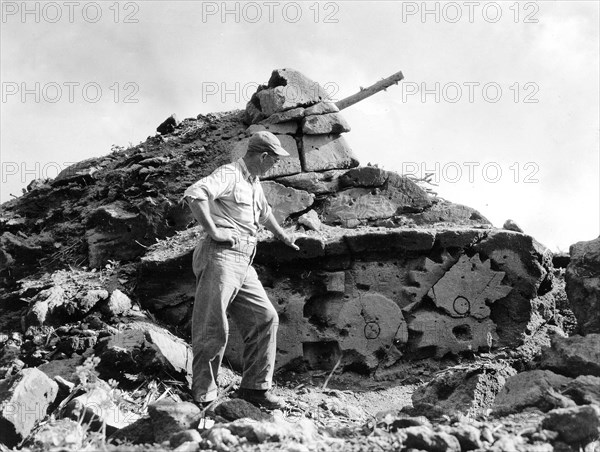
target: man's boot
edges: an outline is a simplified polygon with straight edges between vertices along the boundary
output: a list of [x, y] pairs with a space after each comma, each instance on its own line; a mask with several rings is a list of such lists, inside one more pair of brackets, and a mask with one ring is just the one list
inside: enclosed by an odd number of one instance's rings
[[283, 399], [275, 395], [268, 390], [261, 390], [241, 388], [238, 391], [238, 397], [251, 403], [257, 406], [272, 410], [275, 409], [284, 409], [286, 405]]

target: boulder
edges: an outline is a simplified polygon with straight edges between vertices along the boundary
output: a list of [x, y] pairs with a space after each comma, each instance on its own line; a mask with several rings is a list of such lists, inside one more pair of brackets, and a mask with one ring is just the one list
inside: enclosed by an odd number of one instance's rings
[[519, 412], [528, 407], [534, 407], [544, 411], [548, 411], [557, 407], [562, 407], [575, 404], [560, 394], [571, 381], [570, 378], [559, 375], [547, 370], [534, 370], [518, 374], [508, 379], [505, 385], [501, 390], [495, 400], [492, 408], [492, 412], [497, 415], [503, 415]]
[[288, 110], [272, 114], [272, 115], [267, 118], [262, 114], [263, 119], [260, 122], [262, 125], [283, 123], [298, 120], [304, 117], [305, 109], [300, 107]]
[[429, 354], [433, 351], [436, 358], [441, 358], [448, 353], [455, 354], [466, 351], [489, 350], [493, 344], [498, 342], [495, 323], [489, 318], [481, 320], [471, 317], [454, 318], [441, 313], [424, 309], [412, 312], [407, 316], [409, 330], [415, 334], [415, 338], [410, 345], [412, 349], [423, 354]]
[[340, 113], [329, 113], [325, 114], [321, 114], [305, 116], [302, 122], [302, 133], [312, 135], [323, 134], [339, 134], [351, 131], [350, 130], [350, 126]]
[[269, 116], [275, 113], [299, 107], [306, 107], [329, 99], [327, 92], [317, 83], [295, 70], [287, 68], [273, 71], [271, 77], [268, 82], [267, 88], [257, 91], [254, 96], [258, 99], [260, 110], [265, 116]]
[[600, 376], [600, 334], [589, 334], [586, 336], [581, 336], [561, 337], [555, 334], [551, 340], [551, 346], [543, 348], [540, 367], [544, 369], [548, 369], [561, 374], [572, 377], [576, 377], [580, 375], [589, 375]]
[[107, 315], [112, 316], [117, 316], [122, 315], [126, 313], [132, 308], [132, 304], [131, 300], [128, 296], [118, 289], [115, 289], [111, 294], [109, 299], [105, 306], [103, 306], [103, 310]]
[[268, 181], [261, 183], [267, 200], [271, 206], [275, 217], [279, 223], [283, 222], [286, 218], [292, 214], [304, 211], [312, 205], [315, 199], [314, 195], [304, 191], [288, 187], [272, 181]]
[[563, 393], [574, 401], [579, 405], [588, 404], [593, 404], [600, 405], [600, 377], [586, 375], [580, 376], [568, 383]]
[[401, 430], [400, 436], [405, 438], [402, 444], [407, 448], [411, 449], [424, 450], [431, 452], [461, 452], [461, 447], [457, 438], [447, 433], [441, 432], [434, 432], [431, 428], [424, 426], [413, 426]]
[[282, 146], [290, 155], [290, 156], [279, 158], [281, 159], [260, 178], [262, 179], [269, 179], [296, 174], [301, 172], [301, 165], [297, 146], [294, 138], [286, 135], [276, 135], [280, 141]]
[[94, 173], [101, 169], [101, 166], [98, 158], [91, 158], [73, 164], [59, 172], [52, 182], [52, 186], [57, 186], [66, 185], [72, 182], [75, 182], [83, 184], [91, 184], [95, 182]]
[[196, 428], [202, 416], [200, 408], [190, 402], [177, 402], [166, 400], [165, 400], [148, 405], [148, 411], [154, 430], [154, 437], [157, 442], [162, 442], [169, 439], [175, 433], [182, 431]]
[[132, 324], [128, 328], [101, 339], [96, 348], [96, 353], [101, 359], [98, 369], [102, 375], [108, 378], [122, 378], [124, 373], [138, 373], [142, 371], [149, 373], [167, 374], [173, 376], [179, 376], [191, 382], [192, 351], [189, 345], [166, 330], [157, 326], [140, 322]]
[[53, 317], [60, 313], [60, 308], [69, 303], [63, 288], [59, 286], [53, 286], [38, 293], [32, 301], [26, 316], [27, 322], [30, 325], [44, 325]]
[[54, 402], [58, 391], [58, 385], [43, 372], [35, 368], [28, 368], [22, 370], [14, 376], [0, 381], [0, 441], [9, 447], [14, 447], [23, 439], [29, 435], [37, 423], [45, 418], [48, 407]]
[[438, 417], [445, 414], [451, 416], [461, 414], [472, 418], [485, 413], [492, 405], [496, 396], [509, 378], [515, 375], [516, 371], [506, 364], [498, 363], [492, 363], [474, 369], [462, 370], [449, 370], [435, 377], [431, 381], [417, 389], [412, 396], [412, 402], [415, 409], [429, 416]]
[[328, 102], [320, 102], [312, 106], [306, 108], [304, 112], [305, 116], [316, 115], [320, 115], [330, 113], [335, 113], [339, 111], [339, 109], [334, 103]]
[[165, 135], [173, 132], [177, 126], [179, 126], [180, 122], [175, 114], [173, 114], [170, 116], [157, 127], [156, 131], [162, 135]]
[[570, 261], [567, 267], [565, 275], [567, 297], [577, 320], [579, 329], [582, 334], [596, 333], [600, 334], [600, 237], [593, 240], [578, 242], [570, 247]]
[[559, 438], [565, 442], [577, 448], [581, 448], [600, 437], [600, 407], [597, 405], [585, 405], [560, 409], [556, 409], [549, 412], [542, 422], [542, 428], [555, 431], [559, 433]]
[[522, 233], [524, 232], [513, 220], [509, 219], [508, 219], [504, 222], [503, 227], [503, 229], [509, 230]]
[[304, 135], [302, 138], [302, 143], [301, 160], [304, 171], [321, 171], [333, 169], [343, 169], [357, 167], [359, 163], [343, 136], [339, 135]]

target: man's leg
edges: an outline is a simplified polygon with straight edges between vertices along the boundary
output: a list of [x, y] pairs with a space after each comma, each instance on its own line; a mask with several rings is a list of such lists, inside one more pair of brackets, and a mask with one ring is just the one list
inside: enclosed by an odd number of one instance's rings
[[192, 384], [192, 391], [195, 402], [208, 402], [216, 399], [218, 389], [216, 380], [226, 347], [229, 329], [226, 310], [237, 291], [236, 274], [227, 264], [218, 245], [210, 239], [206, 239], [202, 245], [194, 253], [194, 271], [196, 275], [196, 289], [192, 320], [193, 377]]
[[242, 336], [244, 344], [243, 359], [243, 375], [240, 387], [245, 389], [266, 390], [271, 388], [276, 352], [276, 338], [279, 319], [276, 311], [269, 299], [258, 277], [254, 268], [250, 265], [245, 280], [229, 308], [229, 313], [236, 324]]

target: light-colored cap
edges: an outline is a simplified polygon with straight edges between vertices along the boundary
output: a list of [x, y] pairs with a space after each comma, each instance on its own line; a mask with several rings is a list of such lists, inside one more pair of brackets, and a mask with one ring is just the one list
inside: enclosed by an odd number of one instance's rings
[[251, 137], [248, 146], [248, 152], [267, 152], [275, 154], [279, 156], [286, 157], [290, 155], [282, 146], [277, 136], [267, 131], [257, 131]]

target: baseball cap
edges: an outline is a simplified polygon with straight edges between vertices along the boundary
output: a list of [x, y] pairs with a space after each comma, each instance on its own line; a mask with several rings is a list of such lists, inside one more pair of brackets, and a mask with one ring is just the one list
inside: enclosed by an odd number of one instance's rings
[[282, 147], [278, 138], [270, 132], [266, 131], [258, 131], [253, 134], [250, 139], [248, 145], [248, 152], [268, 152], [284, 157], [291, 155]]

